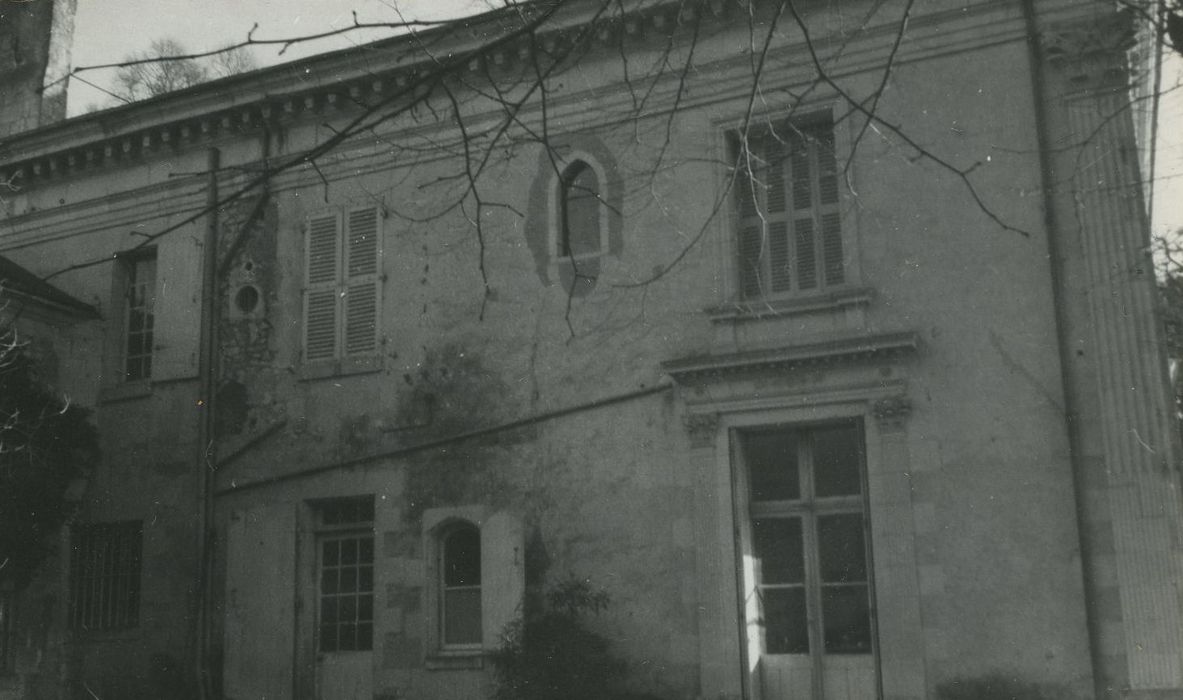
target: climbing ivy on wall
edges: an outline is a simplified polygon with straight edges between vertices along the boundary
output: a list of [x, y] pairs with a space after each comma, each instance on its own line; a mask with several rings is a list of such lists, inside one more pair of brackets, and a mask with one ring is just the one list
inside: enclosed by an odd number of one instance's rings
[[10, 327], [4, 326], [0, 331], [0, 580], [11, 581], [18, 587], [23, 586], [50, 552], [54, 534], [71, 513], [71, 505], [66, 498], [66, 490], [71, 480], [85, 474], [98, 458], [97, 434], [88, 420], [88, 413], [50, 390], [39, 373], [37, 360]]

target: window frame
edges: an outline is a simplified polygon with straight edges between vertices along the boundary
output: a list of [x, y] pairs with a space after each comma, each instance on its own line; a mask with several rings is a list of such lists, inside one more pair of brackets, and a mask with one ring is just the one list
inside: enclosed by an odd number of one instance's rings
[[[483, 543], [481, 528], [476, 524], [465, 519], [455, 518], [447, 521], [438, 527], [434, 538], [436, 543], [435, 556], [437, 560], [435, 580], [432, 584], [438, 587], [437, 594], [438, 607], [436, 632], [439, 640], [439, 649], [444, 652], [478, 652], [483, 649], [484, 623], [484, 610], [482, 595], [483, 568], [481, 558]], [[448, 561], [447, 556], [447, 545], [450, 538], [463, 531], [470, 531], [476, 535], [478, 544], [477, 555], [477, 584], [464, 586], [449, 586], [447, 582]], [[475, 590], [477, 594], [477, 631], [478, 640], [474, 642], [449, 642], [447, 632], [449, 619], [447, 606], [448, 592], [458, 590]]]
[[[735, 551], [739, 593], [738, 608], [746, 668], [755, 668], [754, 659], [766, 655], [800, 659], [809, 666], [814, 697], [823, 697], [825, 657], [835, 658], [867, 657], [873, 668], [877, 687], [881, 682], [881, 670], [870, 489], [870, 435], [863, 414], [839, 410], [825, 412], [831, 415], [807, 420], [751, 420], [730, 421], [728, 426], [729, 458], [735, 519]], [[751, 471], [744, 450], [745, 436], [756, 433], [783, 431], [811, 435], [820, 430], [841, 425], [853, 425], [859, 437], [859, 494], [813, 498], [803, 490], [798, 500], [757, 502], [752, 498]], [[827, 652], [825, 648], [820, 565], [822, 556], [816, 533], [818, 517], [854, 512], [861, 514], [868, 604], [870, 647], [866, 653]], [[797, 517], [802, 523], [802, 542], [809, 651], [803, 652], [764, 652], [765, 640], [763, 602], [747, 596], [761, 588], [761, 576], [755, 554], [754, 521], [760, 518]], [[813, 477], [800, 473], [798, 479], [802, 486]], [[809, 463], [798, 461], [801, 473]], [[753, 629], [759, 628], [758, 639], [753, 639]], [[798, 444], [799, 455], [804, 448]]]
[[[844, 159], [850, 152], [852, 120], [834, 121], [836, 99], [824, 97], [804, 104], [773, 105], [747, 119], [730, 112], [713, 120], [716, 136], [716, 149], [727, 168], [717, 170], [718, 191], [727, 190], [726, 215], [719, 217], [721, 273], [724, 282], [719, 299], [720, 303], [757, 306], [776, 305], [826, 297], [859, 287], [860, 279], [857, 208], [851, 206], [849, 189], [857, 186], [857, 168], [853, 167], [843, 174]], [[824, 284], [824, 260], [821, 230], [818, 226], [814, 232], [817, 286], [807, 289], [797, 289], [795, 257], [789, 259], [793, 269], [791, 289], [752, 295], [745, 295], [744, 275], [741, 270], [741, 240], [743, 227], [740, 206], [743, 183], [743, 174], [738, 156], [739, 131], [747, 125], [751, 137], [788, 124], [808, 127], [819, 123], [830, 123], [838, 177], [836, 211], [842, 254], [843, 281], [828, 285]], [[793, 212], [790, 203], [785, 215], [790, 220]], [[817, 193], [817, 183], [814, 177], [813, 192]], [[790, 230], [785, 236], [793, 238]]]
[[[117, 348], [118, 365], [116, 375], [120, 384], [137, 384], [148, 383], [153, 380], [153, 365], [155, 360], [157, 295], [159, 275], [159, 260], [157, 248], [153, 247], [119, 254], [115, 257], [118, 265], [117, 298], [119, 309]], [[137, 280], [137, 268], [151, 264], [151, 278], [148, 288], [148, 299], [145, 305], [147, 309], [148, 331], [140, 333], [147, 346], [146, 351], [136, 355], [137, 359], [147, 367], [137, 376], [130, 376], [129, 365], [132, 361], [130, 349], [132, 330], [131, 318], [133, 311], [132, 299]]]
[[[384, 266], [384, 249], [386, 208], [376, 204], [345, 204], [320, 209], [306, 214], [302, 225], [301, 322], [299, 359], [302, 366], [323, 368], [318, 374], [332, 374], [353, 369], [377, 369], [370, 365], [380, 357], [382, 342], [382, 318], [385, 275]], [[351, 350], [350, 305], [352, 288], [370, 284], [373, 289], [372, 309], [373, 319], [372, 335], [360, 350]], [[374, 232], [373, 269], [355, 274], [351, 272], [355, 252], [351, 246], [353, 216], [374, 213]], [[333, 242], [332, 280], [315, 278], [313, 247], [314, 227], [332, 220]], [[319, 293], [321, 305], [320, 314], [329, 313], [332, 317], [331, 340], [331, 351], [310, 356], [310, 301]]]
[[[314, 520], [314, 551], [315, 569], [314, 592], [315, 605], [312, 614], [312, 624], [315, 631], [313, 647], [316, 654], [369, 653], [374, 650], [377, 613], [375, 605], [377, 601], [377, 543], [375, 535], [375, 500], [373, 495], [368, 495], [323, 498], [309, 501]], [[355, 541], [359, 543], [367, 537], [370, 544], [370, 591], [360, 591], [360, 569], [363, 563], [359, 560], [353, 564], [358, 570], [358, 580], [353, 592], [359, 606], [361, 598], [368, 594], [370, 611], [369, 624], [370, 628], [369, 645], [365, 648], [343, 649], [339, 645], [333, 649], [324, 650], [321, 627], [325, 595], [339, 598], [343, 597], [339, 590], [327, 594], [323, 589], [325, 565], [324, 560], [324, 545], [329, 542]], [[332, 509], [359, 507], [359, 517], [350, 519], [327, 518]], [[360, 613], [355, 613], [356, 623], [361, 624]], [[343, 569], [345, 565], [338, 560], [337, 569]]]
[[[549, 220], [548, 251], [552, 264], [577, 264], [581, 261], [603, 258], [608, 254], [610, 245], [609, 235], [608, 184], [607, 171], [594, 155], [582, 149], [576, 149], [560, 157], [555, 157], [551, 184], [549, 188]], [[598, 189], [594, 195], [599, 205], [597, 209], [597, 228], [599, 244], [595, 251], [571, 255], [562, 253], [566, 229], [566, 174], [581, 162], [595, 174]]]
[[[77, 633], [104, 632], [138, 628], [143, 594], [143, 520], [126, 520], [109, 522], [75, 523], [70, 530], [70, 552], [68, 574], [67, 627]], [[105, 557], [112, 547], [116, 547], [115, 561], [110, 563], [110, 571]], [[97, 566], [100, 570], [99, 574], [88, 573]]]

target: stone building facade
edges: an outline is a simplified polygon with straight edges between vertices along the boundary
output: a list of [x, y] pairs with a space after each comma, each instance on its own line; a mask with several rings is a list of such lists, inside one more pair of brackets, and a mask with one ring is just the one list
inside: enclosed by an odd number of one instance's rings
[[102, 310], [88, 350], [69, 358], [95, 405], [104, 455], [69, 533], [44, 618], [10, 631], [11, 647], [37, 651], [28, 671], [79, 697], [183, 697], [198, 677], [228, 698], [480, 698], [491, 691], [490, 653], [530, 596], [572, 576], [608, 591], [612, 603], [592, 624], [629, 665], [630, 688], [664, 698], [939, 698], [949, 688], [1001, 677], [1082, 698], [1183, 698], [1183, 535], [1178, 466], [1125, 70], [1134, 19], [1105, 2], [930, 2], [909, 9], [872, 3], [599, 3], [583, 0], [476, 19], [228, 79], [30, 131], [4, 142], [0, 170], [19, 186], [0, 211], [0, 252]]

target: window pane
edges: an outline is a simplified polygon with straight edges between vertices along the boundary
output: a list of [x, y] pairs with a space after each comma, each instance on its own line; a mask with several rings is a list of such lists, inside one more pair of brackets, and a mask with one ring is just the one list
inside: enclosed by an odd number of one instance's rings
[[339, 542], [335, 540], [330, 540], [323, 543], [323, 566], [337, 566], [339, 559]]
[[341, 561], [342, 565], [352, 565], [357, 563], [357, 540], [350, 539], [340, 541], [341, 555]]
[[339, 601], [339, 621], [346, 623], [351, 623], [357, 620], [357, 599], [353, 596], [343, 596]]
[[356, 624], [351, 622], [340, 624], [339, 633], [339, 650], [346, 651], [357, 650], [356, 639]]
[[372, 649], [372, 625], [367, 623], [357, 625], [357, 640], [356, 649], [364, 651]]
[[481, 605], [479, 588], [468, 588], [464, 589], [444, 591], [444, 644], [473, 644], [481, 642]]
[[465, 526], [455, 530], [446, 536], [444, 547], [444, 586], [460, 586], [479, 585], [481, 581], [480, 560], [480, 533], [475, 527]]
[[753, 521], [753, 536], [756, 556], [760, 564], [759, 582], [763, 584], [782, 583], [800, 583], [804, 581], [802, 527], [800, 518], [777, 518], [775, 519], [757, 519]]
[[826, 583], [837, 582], [866, 582], [867, 573], [862, 515], [858, 513], [818, 517], [818, 539], [820, 551], [821, 573], [822, 581]]
[[367, 566], [359, 568], [358, 573], [358, 590], [364, 592], [373, 591], [373, 572], [372, 568]]
[[360, 622], [369, 622], [373, 620], [373, 597], [370, 595], [363, 595], [358, 597], [357, 604], [357, 617]]
[[822, 599], [825, 647], [826, 653], [871, 653], [871, 631], [868, 589], [866, 585], [854, 586], [823, 586]]
[[322, 571], [321, 584], [321, 590], [322, 594], [332, 594], [338, 591], [338, 569], [326, 569]]
[[813, 430], [813, 457], [816, 495], [820, 497], [844, 495], [856, 495], [861, 493], [860, 458], [861, 432], [856, 424], [852, 423]]
[[338, 620], [338, 612], [337, 598], [322, 598], [321, 615], [321, 621], [322, 625], [329, 624], [335, 624]]
[[562, 182], [562, 237], [559, 254], [563, 256], [570, 256], [599, 253], [600, 248], [600, 209], [601, 205], [598, 179], [595, 172], [587, 163], [578, 160], [563, 173]]
[[748, 433], [743, 440], [744, 454], [749, 471], [752, 501], [781, 500], [795, 500], [800, 498], [800, 490], [797, 454], [797, 440], [795, 432], [785, 430]]
[[373, 540], [369, 538], [364, 538], [359, 541], [359, 546], [358, 561], [362, 564], [369, 564], [373, 562]]
[[806, 613], [805, 592], [803, 588], [786, 588], [782, 589], [767, 589], [762, 591], [764, 619], [765, 643], [765, 652], [771, 654], [800, 654], [809, 652], [808, 632], [806, 622]]
[[343, 593], [351, 593], [357, 591], [357, 570], [351, 567], [340, 570], [340, 582], [339, 591]]

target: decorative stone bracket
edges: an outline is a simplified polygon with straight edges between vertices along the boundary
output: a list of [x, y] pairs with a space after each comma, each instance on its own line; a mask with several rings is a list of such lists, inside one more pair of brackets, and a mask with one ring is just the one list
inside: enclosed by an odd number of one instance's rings
[[703, 448], [712, 446], [720, 421], [718, 413], [688, 413], [683, 416], [683, 422], [689, 436], [691, 446], [697, 448]]
[[891, 432], [902, 430], [904, 423], [911, 413], [912, 407], [910, 399], [905, 396], [894, 396], [875, 401], [872, 406], [872, 414], [876, 419], [882, 431]]

